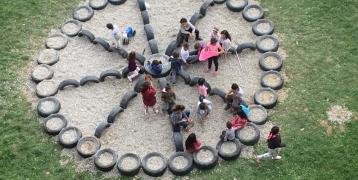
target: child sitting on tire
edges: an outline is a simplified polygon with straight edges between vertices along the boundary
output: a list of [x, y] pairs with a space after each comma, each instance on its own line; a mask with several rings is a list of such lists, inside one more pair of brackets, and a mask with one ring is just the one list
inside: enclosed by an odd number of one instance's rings
[[186, 152], [191, 153], [193, 153], [199, 151], [201, 147], [201, 143], [197, 137], [196, 137], [195, 133], [191, 133], [186, 140], [185, 143]]
[[198, 105], [197, 110], [197, 115], [200, 120], [207, 120], [207, 118], [212, 109], [212, 102], [207, 99], [203, 96], [201, 96], [203, 95], [199, 96], [199, 101], [197, 107]]
[[229, 120], [226, 124], [227, 129], [224, 131], [223, 131], [221, 136], [220, 137], [221, 140], [226, 141], [231, 141], [235, 140], [235, 130], [237, 130], [232, 127], [232, 124]]
[[[180, 21], [180, 36], [185, 38], [180, 38], [183, 39], [184, 39], [185, 42], [189, 42], [188, 41], [189, 36], [194, 37], [195, 37], [196, 40], [202, 40], [199, 35], [199, 31], [195, 28], [195, 26], [189, 22], [188, 22], [186, 18], [182, 18]], [[181, 44], [181, 42], [178, 43]]]
[[127, 59], [128, 61], [128, 77], [127, 77], [130, 82], [132, 82], [132, 79], [138, 76], [140, 69], [137, 65], [136, 62], [136, 56], [135, 52], [131, 51], [133, 52], [130, 52]]
[[148, 62], [148, 69], [155, 75], [160, 76], [162, 72], [162, 62], [157, 60], [153, 60], [152, 63]]

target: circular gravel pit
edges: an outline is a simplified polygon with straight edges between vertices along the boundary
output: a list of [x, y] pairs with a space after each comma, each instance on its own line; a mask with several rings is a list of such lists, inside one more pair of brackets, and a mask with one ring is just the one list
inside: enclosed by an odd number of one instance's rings
[[152, 170], [156, 171], [162, 168], [164, 164], [163, 159], [159, 156], [154, 156], [150, 157], [147, 161], [147, 167]]
[[71, 37], [74, 36], [75, 36], [79, 33], [82, 28], [81, 24], [78, 21], [72, 20], [68, 21], [61, 27], [62, 34], [63, 33]]
[[37, 57], [37, 61], [39, 64], [43, 64], [52, 65], [59, 61], [59, 56], [58, 51], [57, 51], [53, 49], [45, 49], [41, 51], [38, 58]]
[[56, 82], [52, 80], [44, 80], [37, 84], [36, 89], [36, 94], [40, 97], [46, 97], [55, 95], [58, 91], [58, 86]]
[[136, 158], [131, 156], [129, 156], [125, 157], [123, 160], [122, 158], [121, 167], [125, 170], [129, 170], [133, 169], [137, 167], [139, 163], [137, 159]]
[[96, 137], [90, 136], [88, 137], [84, 137], [80, 139], [77, 145], [77, 150], [81, 156], [85, 157], [89, 157], [93, 155], [100, 149], [101, 145], [99, 141]]
[[260, 40], [260, 44], [259, 42], [260, 46], [266, 49], [268, 49], [272, 48], [275, 44], [273, 40], [268, 38], [263, 39], [261, 42]]
[[276, 71], [268, 71], [263, 74], [261, 78], [261, 83], [263, 87], [268, 87], [276, 90], [281, 88], [283, 84], [283, 77]]
[[265, 108], [259, 105], [253, 105], [249, 107], [250, 111], [250, 113], [248, 117], [248, 119], [252, 122], [256, 124], [258, 124], [260, 125], [265, 123], [267, 119], [267, 112]]
[[272, 91], [266, 90], [262, 90], [264, 91], [261, 91], [256, 94], [255, 95], [256, 98], [257, 96], [256, 100], [261, 104], [265, 104], [269, 103], [273, 101], [275, 97], [275, 95]]
[[280, 55], [274, 52], [267, 52], [260, 56], [259, 60], [259, 64], [262, 70], [267, 71], [273, 70], [278, 71], [282, 68], [283, 64], [283, 63], [282, 59]]
[[75, 147], [80, 138], [81, 138], [82, 134], [79, 130], [78, 128], [74, 127], [69, 127], [62, 129], [59, 135], [59, 140], [63, 147], [67, 148], [71, 148]]
[[60, 34], [56, 34], [49, 36], [47, 40], [46, 41], [46, 47], [50, 48], [51, 49], [59, 50], [64, 48], [67, 45], [68, 41], [68, 40], [64, 35]]
[[162, 70], [161, 77], [167, 76], [169, 73], [171, 69], [171, 63], [169, 61], [169, 57], [167, 55], [161, 54], [154, 54], [150, 56], [146, 59], [146, 60], [144, 64], [145, 70], [146, 72], [150, 74], [154, 77], [157, 78], [158, 76], [154, 74], [154, 73], [150, 71], [148, 67], [148, 63], [152, 63], [154, 60], [158, 60], [158, 61], [162, 62]]
[[53, 77], [54, 73], [54, 71], [48, 66], [43, 64], [41, 65], [36, 66], [32, 72], [31, 76], [32, 78], [35, 82], [39, 82], [44, 80], [47, 79], [51, 79]]

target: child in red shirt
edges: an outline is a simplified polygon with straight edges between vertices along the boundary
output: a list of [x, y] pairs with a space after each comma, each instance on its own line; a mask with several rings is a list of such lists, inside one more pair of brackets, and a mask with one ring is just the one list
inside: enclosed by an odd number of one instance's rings
[[148, 108], [151, 107], [152, 107], [154, 112], [156, 113], [160, 112], [156, 109], [155, 104], [156, 106], [156, 90], [148, 81], [144, 82], [142, 86], [141, 91], [142, 96], [145, 109], [145, 114], [149, 113], [148, 112]]

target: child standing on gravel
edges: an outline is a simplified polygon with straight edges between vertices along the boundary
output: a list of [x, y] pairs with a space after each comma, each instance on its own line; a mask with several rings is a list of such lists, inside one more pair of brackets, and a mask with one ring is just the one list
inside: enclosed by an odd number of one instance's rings
[[[204, 72], [208, 73], [211, 71], [211, 67], [213, 62], [214, 62], [215, 68], [215, 72], [214, 70], [213, 74], [215, 77], [218, 73], [218, 69], [219, 65], [218, 61], [219, 55], [223, 54], [225, 52], [224, 50], [218, 42], [219, 41], [215, 38], [211, 38], [210, 42], [207, 45], [202, 51], [201, 53], [200, 53], [202, 57], [200, 58], [199, 56], [199, 60], [202, 59], [208, 59], [208, 67], [206, 71]], [[207, 57], [203, 57], [206, 55], [207, 55]]]
[[220, 32], [221, 36], [219, 42], [222, 47], [225, 51], [225, 53], [227, 53], [232, 50], [230, 50], [231, 46], [231, 37], [228, 31], [227, 30], [223, 30], [222, 32], [221, 30], [221, 34]]
[[189, 153], [193, 153], [199, 151], [201, 147], [201, 143], [197, 137], [196, 137], [195, 133], [191, 133], [188, 137], [185, 142], [185, 147], [187, 152]]
[[281, 143], [281, 139], [279, 131], [280, 131], [279, 127], [275, 126], [273, 126], [268, 136], [267, 142], [268, 144], [268, 152], [263, 154], [259, 155], [256, 156], [256, 161], [259, 165], [261, 159], [265, 158], [270, 157], [274, 160], [280, 160], [281, 158], [282, 157], [278, 155], [279, 151], [279, 148], [287, 146], [285, 144]]
[[155, 113], [156, 113], [160, 112], [156, 109], [155, 104], [156, 106], [156, 89], [148, 82], [144, 82], [141, 88], [141, 92], [144, 105], [145, 109], [145, 114], [149, 113], [148, 112], [148, 108], [151, 107]]
[[232, 124], [229, 120], [226, 124], [227, 129], [221, 133], [223, 134], [220, 137], [221, 140], [226, 141], [231, 141], [235, 140], [235, 130], [232, 126]]
[[165, 111], [169, 114], [171, 114], [172, 111], [171, 110], [175, 104], [176, 96], [172, 88], [170, 87], [172, 86], [167, 85], [162, 92], [161, 99], [163, 103], [163, 107], [162, 109], [164, 113]]
[[182, 18], [180, 21], [180, 36], [186, 37], [184, 39], [187, 43], [188, 41], [189, 36], [194, 37], [195, 37], [196, 40], [202, 40], [199, 35], [199, 31], [196, 29], [194, 25], [189, 22], [188, 22], [186, 18]]
[[201, 95], [205, 97], [205, 99], [208, 95], [207, 90], [208, 89], [205, 85], [205, 79], [203, 78], [199, 78], [198, 81], [198, 90], [199, 96]]
[[131, 51], [133, 52], [130, 52], [127, 59], [128, 59], [128, 77], [127, 77], [130, 82], [132, 82], [132, 79], [138, 76], [140, 69], [137, 65], [136, 62], [136, 56], [135, 52]]
[[114, 40], [116, 48], [119, 48], [120, 46], [120, 45], [119, 41], [121, 37], [121, 33], [118, 25], [110, 23], [109, 22], [106, 26], [108, 29], [112, 31], [111, 34]]
[[170, 81], [174, 86], [176, 83], [176, 77], [179, 72], [180, 72], [181, 68], [181, 66], [183, 62], [180, 58], [179, 60], [179, 53], [175, 51], [172, 56], [169, 60], [171, 63], [171, 81]]
[[199, 101], [197, 105], [197, 115], [200, 120], [207, 120], [207, 118], [212, 109], [212, 102], [205, 98], [204, 96], [200, 95], [199, 97]]

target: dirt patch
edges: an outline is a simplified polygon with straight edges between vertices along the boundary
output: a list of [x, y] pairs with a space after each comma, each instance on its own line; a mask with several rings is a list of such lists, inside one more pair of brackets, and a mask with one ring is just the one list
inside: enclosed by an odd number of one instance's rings
[[330, 107], [330, 108], [327, 112], [328, 120], [332, 122], [333, 123], [343, 124], [348, 122], [352, 120], [353, 114], [351, 111], [349, 111], [347, 107], [339, 105], [334, 105]]
[[282, 89], [278, 91], [277, 90], [278, 100], [280, 102], [284, 102], [288, 96], [288, 94], [290, 90], [290, 88], [285, 88], [283, 89]]

